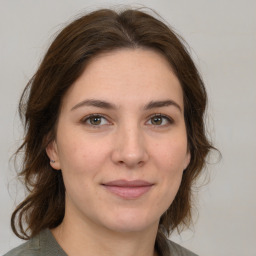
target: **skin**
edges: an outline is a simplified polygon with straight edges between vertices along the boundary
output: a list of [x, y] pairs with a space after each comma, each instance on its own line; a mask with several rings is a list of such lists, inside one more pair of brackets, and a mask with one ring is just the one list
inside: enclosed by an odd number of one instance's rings
[[[154, 255], [154, 244], [160, 217], [165, 212], [172, 202], [179, 188], [183, 171], [189, 163], [190, 157], [187, 147], [187, 139], [184, 115], [183, 96], [181, 86], [166, 59], [161, 55], [151, 50], [139, 49], [124, 49], [106, 53], [93, 58], [77, 81], [72, 85], [63, 99], [61, 110], [57, 126], [56, 139], [49, 144], [46, 150], [49, 158], [56, 161], [51, 164], [54, 169], [62, 171], [66, 190], [66, 206], [64, 219], [60, 226], [52, 231], [56, 239], [68, 255], [120, 255], [120, 250], [123, 255]], [[103, 185], [111, 181], [120, 179], [128, 181], [135, 180], [148, 181], [151, 185], [147, 192], [135, 198], [122, 197], [111, 192]], [[91, 101], [84, 104], [86, 100], [93, 100], [102, 101], [112, 104], [115, 108], [108, 108], [102, 104], [97, 106], [91, 105]], [[160, 101], [172, 101], [164, 106], [147, 104]], [[91, 119], [90, 114], [96, 115]]]

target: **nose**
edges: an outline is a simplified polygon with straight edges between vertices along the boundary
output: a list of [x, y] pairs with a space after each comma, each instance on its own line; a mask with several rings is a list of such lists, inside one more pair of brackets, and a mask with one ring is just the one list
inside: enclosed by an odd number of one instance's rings
[[116, 134], [114, 145], [114, 148], [112, 152], [112, 160], [115, 164], [122, 165], [130, 169], [140, 167], [144, 165], [148, 160], [149, 156], [147, 151], [146, 144], [143, 133], [140, 128], [135, 125], [132, 127], [119, 128]]

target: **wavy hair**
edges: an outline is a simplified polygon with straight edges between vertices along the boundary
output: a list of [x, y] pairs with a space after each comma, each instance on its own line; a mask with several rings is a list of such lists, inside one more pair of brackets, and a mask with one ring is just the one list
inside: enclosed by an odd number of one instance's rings
[[209, 151], [214, 148], [207, 138], [205, 130], [204, 117], [207, 101], [207, 95], [203, 82], [193, 61], [181, 38], [168, 26], [157, 18], [140, 10], [127, 9], [119, 12], [108, 9], [101, 9], [78, 18], [63, 29], [57, 36], [50, 46], [37, 71], [25, 88], [21, 97], [19, 107], [19, 113], [24, 122], [25, 130], [25, 135], [23, 143], [15, 154], [24, 153], [22, 170], [19, 174], [28, 190], [28, 195], [17, 207], [11, 216], [11, 224], [13, 231], [19, 238], [28, 239], [34, 236], [46, 228], [52, 229], [58, 226], [63, 220], [65, 209], [65, 188], [61, 172], [54, 171], [51, 167], [45, 150], [47, 146], [55, 137], [55, 128], [60, 110], [62, 99], [66, 92], [79, 77], [86, 68], [86, 64], [98, 54], [124, 48], [134, 49], [139, 48], [151, 49], [160, 53], [167, 59], [182, 86], [184, 102], [184, 115], [187, 133], [188, 145], [191, 156], [191, 160], [183, 175], [180, 187], [174, 200], [168, 209], [161, 217], [155, 246], [162, 256], [166, 250], [165, 235], [182, 225], [188, 226], [191, 222], [192, 196], [192, 185], [202, 171], [206, 161], [206, 157]]

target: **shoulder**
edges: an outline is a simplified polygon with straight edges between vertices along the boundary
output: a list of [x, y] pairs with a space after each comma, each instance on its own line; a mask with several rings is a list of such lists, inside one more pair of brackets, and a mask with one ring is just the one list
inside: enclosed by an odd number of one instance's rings
[[177, 256], [197, 256], [199, 255], [195, 254], [192, 252], [183, 247], [176, 243], [172, 241], [168, 240], [168, 245], [171, 253], [173, 253], [170, 255]]
[[51, 233], [50, 229], [46, 229], [40, 232], [40, 233], [21, 245], [13, 249], [3, 256], [38, 256], [42, 255], [55, 256], [67, 256], [67, 255], [62, 249], [57, 242]]
[[40, 255], [39, 237], [35, 237], [13, 249], [4, 255], [2, 256], [35, 256]]

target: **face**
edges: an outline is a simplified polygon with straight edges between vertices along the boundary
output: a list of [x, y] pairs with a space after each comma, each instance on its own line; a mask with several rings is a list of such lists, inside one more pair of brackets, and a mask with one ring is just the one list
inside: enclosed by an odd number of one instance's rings
[[56, 162], [51, 164], [55, 170], [61, 169], [66, 189], [66, 210], [65, 217], [72, 222], [91, 224], [104, 228], [120, 232], [141, 231], [153, 226], [157, 227], [160, 218], [173, 201], [180, 185], [183, 171], [189, 163], [190, 157], [187, 147], [187, 139], [184, 118], [183, 96], [181, 86], [177, 78], [172, 71], [170, 66], [163, 56], [151, 50], [135, 49], [125, 49], [99, 55], [93, 59], [80, 77], [71, 87], [64, 97], [57, 126], [56, 139], [47, 146], [47, 155]]

